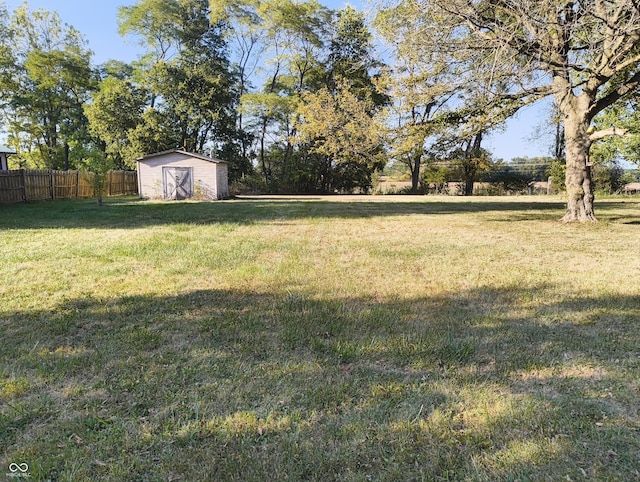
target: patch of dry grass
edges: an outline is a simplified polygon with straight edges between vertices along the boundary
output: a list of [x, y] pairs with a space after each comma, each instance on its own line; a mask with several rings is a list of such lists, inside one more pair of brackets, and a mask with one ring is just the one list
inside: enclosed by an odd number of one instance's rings
[[119, 199], [101, 209], [86, 201], [0, 207], [0, 326], [0, 478], [11, 464], [28, 463], [31, 480], [568, 480], [639, 480], [640, 278], [640, 205], [631, 199], [599, 202], [600, 224], [585, 226], [559, 224], [563, 203], [553, 198], [332, 197], [315, 199], [253, 198], [217, 203], [158, 203]]

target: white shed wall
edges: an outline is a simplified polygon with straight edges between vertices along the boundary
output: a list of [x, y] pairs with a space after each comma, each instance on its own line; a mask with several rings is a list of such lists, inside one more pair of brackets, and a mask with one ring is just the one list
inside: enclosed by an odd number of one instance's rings
[[206, 199], [218, 199], [228, 196], [227, 163], [216, 163], [192, 157], [184, 153], [176, 152], [137, 162], [138, 169], [139, 189], [140, 196], [144, 198], [160, 199], [164, 198], [163, 173], [162, 167], [192, 167], [193, 171], [194, 196]]

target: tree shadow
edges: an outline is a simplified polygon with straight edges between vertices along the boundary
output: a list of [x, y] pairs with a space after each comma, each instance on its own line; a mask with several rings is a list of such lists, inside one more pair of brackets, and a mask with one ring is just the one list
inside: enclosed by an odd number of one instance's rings
[[549, 302], [533, 303], [531, 288], [477, 289], [431, 298], [382, 301], [364, 298], [322, 299], [306, 292], [258, 293], [236, 290], [200, 290], [168, 296], [131, 296], [104, 300], [90, 297], [63, 301], [54, 310], [7, 313], [0, 321], [3, 332], [1, 367], [5, 383], [16, 387], [3, 392], [0, 436], [8, 457], [31, 453], [30, 465], [46, 476], [54, 469], [68, 474], [72, 466], [52, 454], [80, 462], [79, 475], [96, 479], [117, 477], [116, 464], [127, 468], [126, 479], [162, 477], [170, 472], [197, 481], [212, 476], [226, 480], [264, 480], [266, 473], [297, 480], [337, 480], [369, 476], [383, 480], [437, 479], [454, 480], [475, 472], [477, 480], [535, 479], [553, 475], [629, 480], [640, 443], [638, 432], [638, 353], [640, 296], [554, 298], [555, 286], [535, 286], [536, 296]]

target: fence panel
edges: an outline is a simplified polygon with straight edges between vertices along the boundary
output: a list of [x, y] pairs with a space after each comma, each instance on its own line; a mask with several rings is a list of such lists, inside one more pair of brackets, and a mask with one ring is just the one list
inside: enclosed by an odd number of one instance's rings
[[78, 175], [78, 171], [52, 171], [53, 193], [54, 199], [65, 199], [77, 197]]
[[78, 179], [78, 197], [85, 198], [89, 198], [94, 196], [93, 177], [94, 179], [95, 174], [91, 172], [79, 172]]
[[[11, 203], [25, 201], [32, 201], [81, 197], [94, 197], [94, 186], [93, 179], [95, 174], [90, 172], [72, 171], [30, 170], [19, 170], [17, 171], [0, 171], [0, 203]], [[120, 195], [124, 194], [133, 195], [138, 193], [137, 172], [133, 171], [109, 171], [107, 175], [107, 184], [104, 191], [104, 195]]]
[[137, 171], [122, 171], [124, 176], [123, 181], [123, 190], [121, 194], [129, 195], [133, 195], [138, 194], [138, 190]]
[[52, 171], [28, 170], [24, 170], [25, 192], [25, 201], [31, 201], [44, 200], [53, 198], [52, 183]]
[[10, 203], [21, 202], [25, 200], [24, 174], [23, 171], [0, 171], [0, 203]]
[[108, 195], [112, 195], [119, 194], [123, 191], [123, 180], [124, 178], [123, 171], [110, 171], [108, 174]]

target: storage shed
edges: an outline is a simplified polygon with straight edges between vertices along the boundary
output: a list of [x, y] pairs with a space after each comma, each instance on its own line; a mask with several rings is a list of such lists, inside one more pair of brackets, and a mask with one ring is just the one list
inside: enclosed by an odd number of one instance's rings
[[9, 155], [16, 154], [16, 152], [14, 149], [4, 146], [0, 146], [0, 170], [8, 170], [8, 159], [7, 159]]
[[139, 190], [140, 197], [144, 198], [181, 200], [191, 198], [206, 199], [210, 200], [228, 197], [228, 162], [178, 149], [174, 149], [145, 156], [137, 159], [137, 166]]

